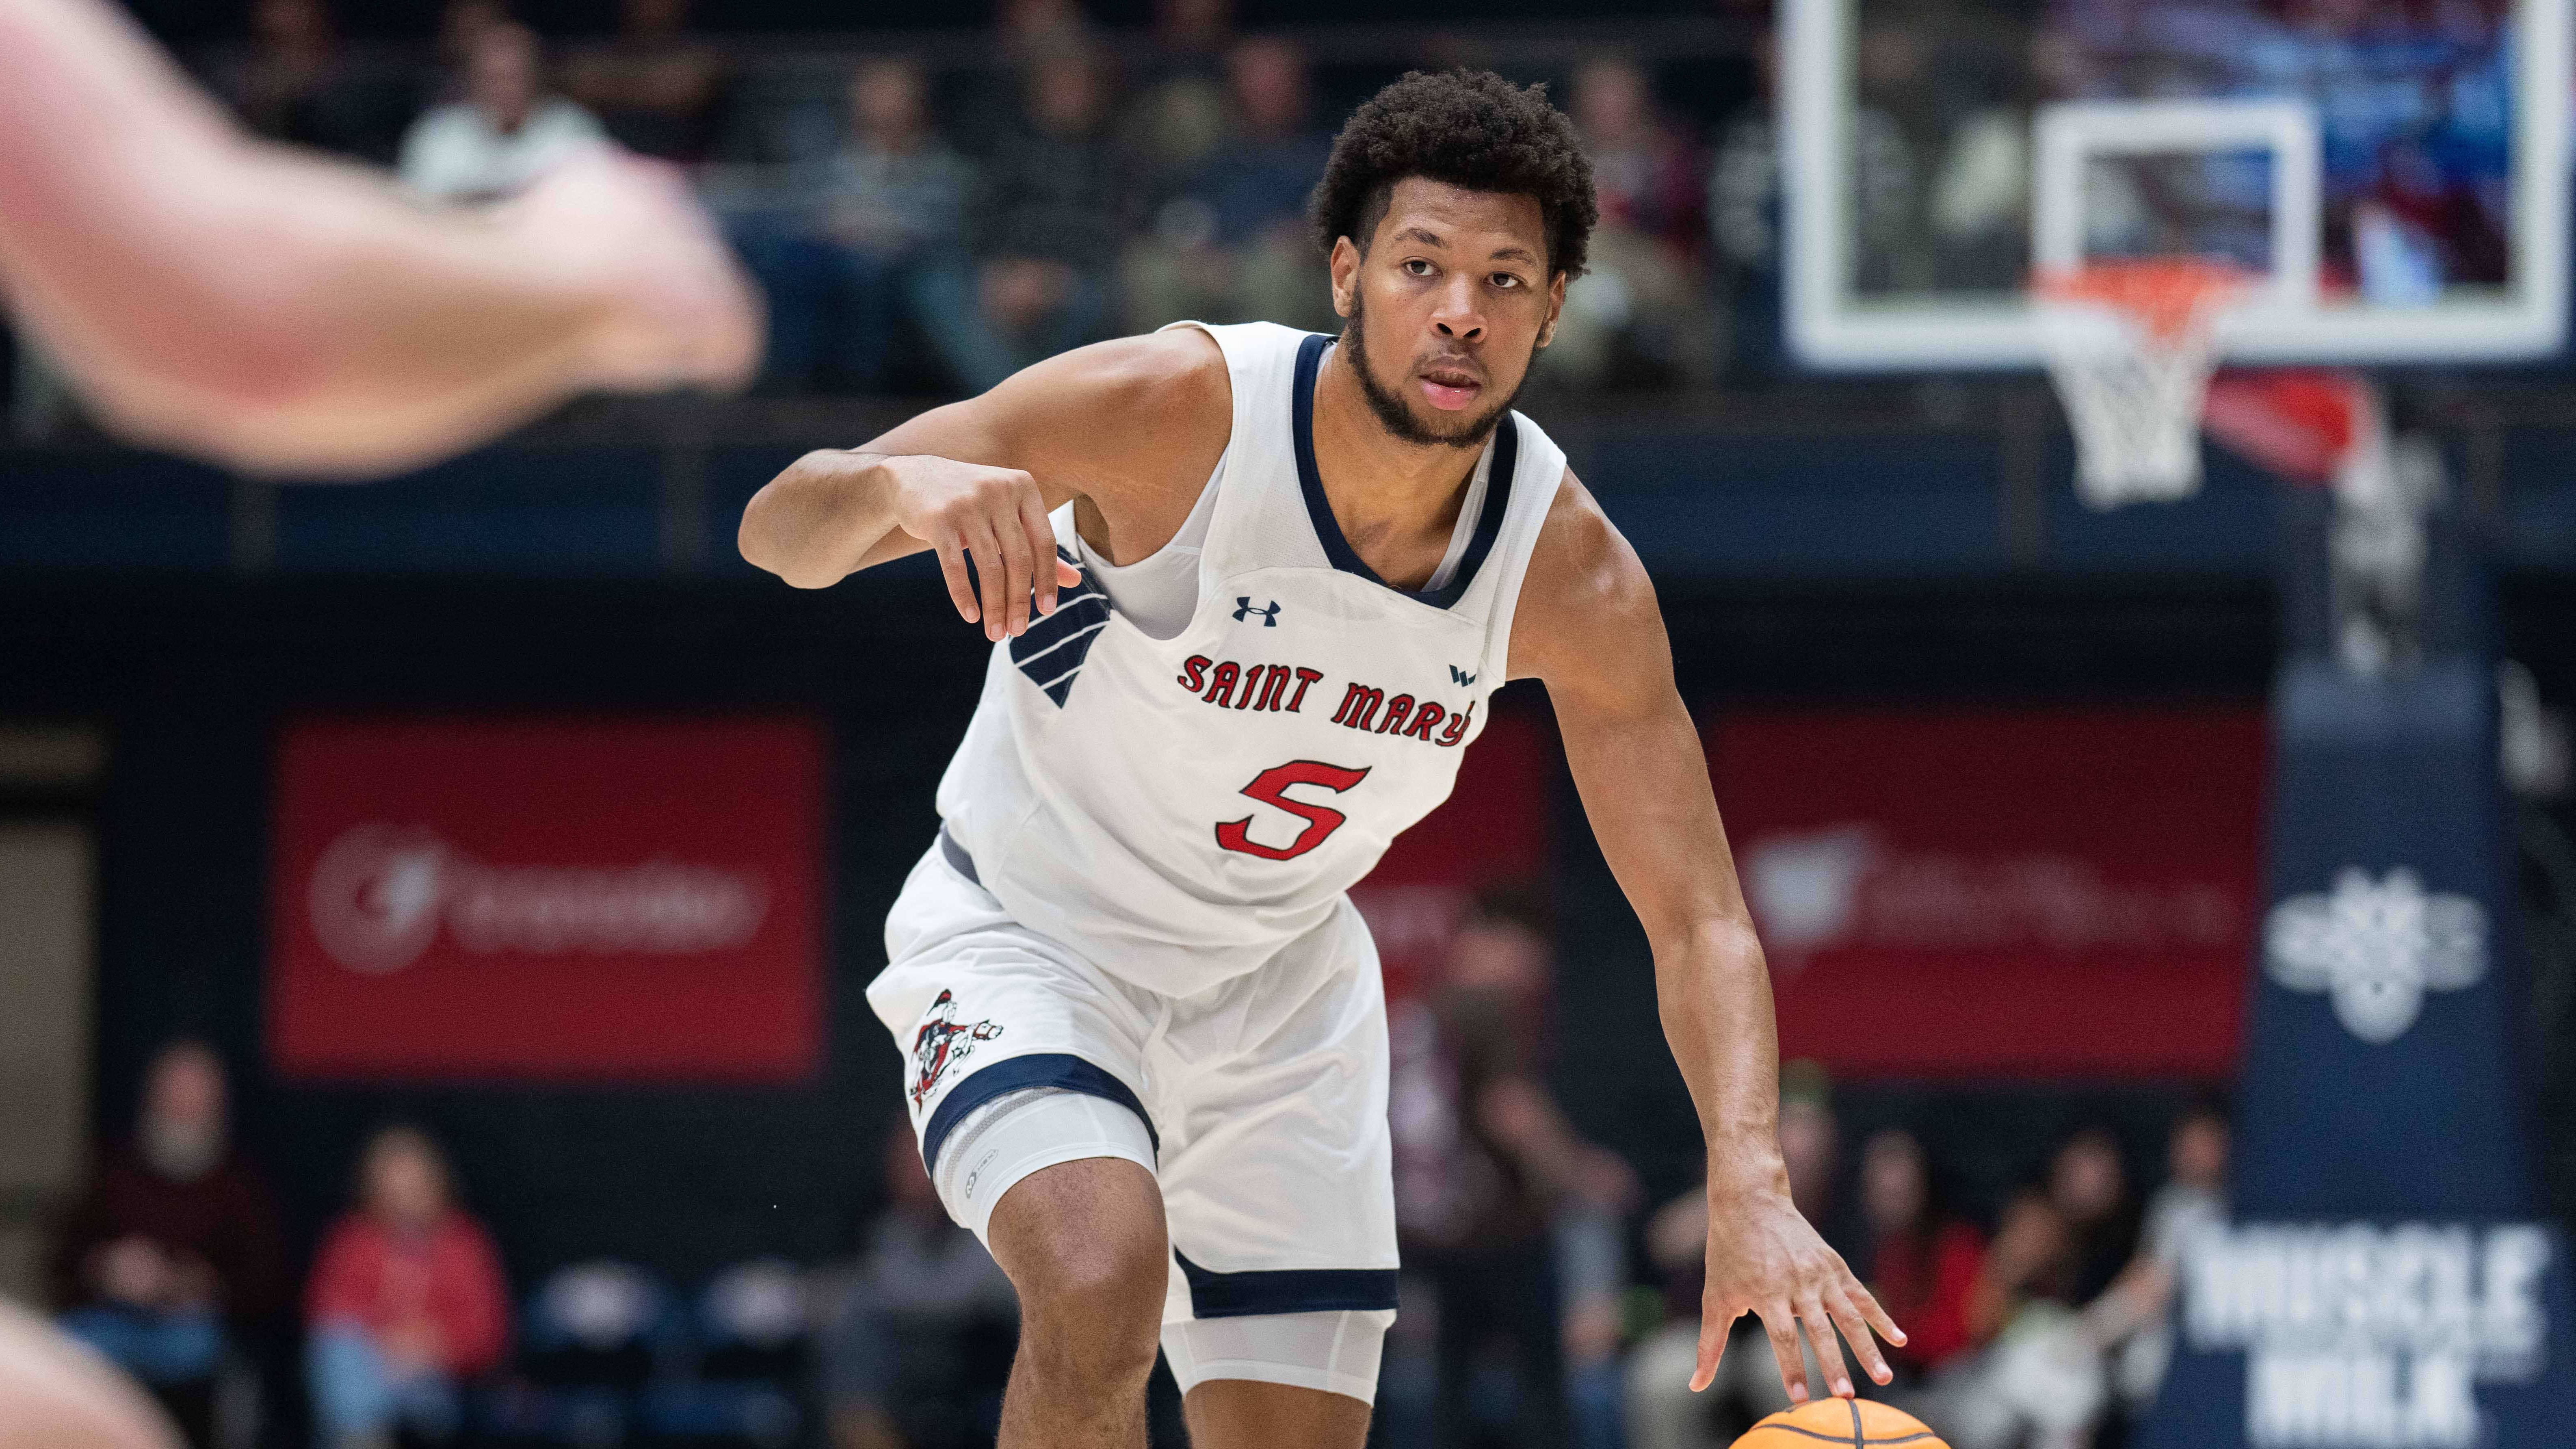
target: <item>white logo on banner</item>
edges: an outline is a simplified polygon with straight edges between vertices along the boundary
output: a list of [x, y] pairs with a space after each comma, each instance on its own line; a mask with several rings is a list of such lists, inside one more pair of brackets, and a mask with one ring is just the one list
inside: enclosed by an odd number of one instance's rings
[[2359, 1039], [2378, 1045], [2403, 1035], [2418, 1019], [2426, 991], [2463, 989], [2481, 979], [2486, 969], [2487, 916], [2479, 902], [2462, 894], [2425, 892], [2413, 870], [2398, 867], [2375, 885], [2365, 870], [2348, 867], [2339, 873], [2331, 894], [2298, 894], [2283, 899], [2270, 913], [2266, 931], [2266, 967], [2273, 980], [2292, 990], [2328, 993], [2339, 1021]]
[[428, 832], [370, 823], [345, 831], [317, 859], [307, 893], [310, 923], [327, 954], [347, 968], [372, 975], [398, 971], [419, 959], [444, 925], [458, 946], [470, 952], [679, 954], [729, 948], [752, 938], [766, 914], [766, 890], [755, 875], [656, 860], [629, 867], [492, 866], [473, 860]]
[[2186, 1245], [2184, 1328], [2195, 1349], [2247, 1352], [2246, 1435], [2254, 1449], [2467, 1449], [2481, 1442], [2482, 1417], [2472, 1389], [2481, 1382], [2530, 1382], [2547, 1363], [2547, 1320], [2540, 1293], [2552, 1246], [2540, 1226], [2352, 1225], [2247, 1226], [2205, 1229]]
[[2092, 860], [2047, 850], [1968, 852], [1909, 848], [1863, 823], [1768, 835], [1751, 840], [1741, 855], [1744, 884], [1765, 943], [1781, 971], [1796, 971], [1808, 954], [1846, 946], [1938, 951], [2036, 948], [2062, 951], [2211, 949], [2239, 940], [2246, 908], [2232, 892], [2210, 881], [2119, 881]]

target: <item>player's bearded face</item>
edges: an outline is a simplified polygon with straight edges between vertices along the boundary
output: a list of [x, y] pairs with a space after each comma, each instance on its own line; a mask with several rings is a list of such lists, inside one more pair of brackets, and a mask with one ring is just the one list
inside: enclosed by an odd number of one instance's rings
[[1367, 402], [1379, 421], [1403, 442], [1427, 446], [1480, 447], [1512, 406], [1536, 352], [1535, 343], [1522, 361], [1509, 392], [1484, 407], [1446, 414], [1407, 395], [1414, 391], [1413, 379], [1422, 367], [1437, 369], [1452, 363], [1455, 352], [1436, 349], [1423, 356], [1407, 359], [1394, 369], [1395, 382], [1380, 378], [1378, 362], [1371, 356], [1363, 305], [1356, 294], [1343, 342], [1357, 365], [1354, 371]]
[[1540, 285], [1544, 273], [1534, 260], [1487, 260], [1498, 248], [1510, 250], [1529, 228], [1494, 224], [1516, 209], [1537, 217], [1536, 203], [1410, 179], [1397, 186], [1388, 214], [1351, 287], [1343, 344], [1364, 397], [1380, 423], [1401, 441], [1422, 446], [1480, 447], [1503, 419], [1526, 381], [1550, 315], [1552, 294]]

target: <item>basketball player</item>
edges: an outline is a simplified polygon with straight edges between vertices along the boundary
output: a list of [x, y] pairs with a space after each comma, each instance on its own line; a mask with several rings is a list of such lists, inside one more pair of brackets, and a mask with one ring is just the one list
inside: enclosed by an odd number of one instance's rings
[[1398, 833], [1438, 805], [1505, 679], [1545, 681], [1595, 834], [1652, 940], [1667, 1036], [1698, 1106], [1708, 1146], [1708, 1293], [1695, 1386], [1706, 1385], [1733, 1319], [1760, 1314], [1792, 1398], [1807, 1397], [1801, 1325], [1833, 1394], [1852, 1393], [1835, 1328], [1881, 1383], [1888, 1374], [1872, 1335], [1904, 1338], [1792, 1206], [1776, 1138], [1776, 1040], [1766, 978], [1646, 574], [1543, 431], [1508, 407], [1550, 334], [1596, 215], [1591, 174], [1569, 124], [1536, 90], [1461, 71], [1406, 77], [1361, 107], [1337, 141], [1313, 208], [1344, 330], [1338, 340], [1264, 324], [1176, 327], [1063, 355], [850, 451], [811, 454], [764, 487], [742, 521], [743, 554], [798, 586], [820, 587], [885, 559], [935, 549], [957, 608], [994, 640], [982, 702], [938, 793], [944, 823], [888, 920], [889, 963], [868, 998], [909, 1056], [904, 1087], [925, 1158], [950, 1213], [984, 1237], [1022, 1296], [1024, 1333], [1002, 1415], [1003, 1446], [1137, 1446], [1158, 1332], [1200, 1449], [1360, 1445], [1396, 1295], [1385, 1014], [1373, 944], [1346, 894]]
[[515, 201], [482, 214], [424, 209], [370, 172], [246, 138], [120, 15], [98, 0], [7, 0], [0, 4], [0, 288], [16, 316], [73, 378], [107, 424], [126, 436], [252, 470], [350, 474], [390, 472], [468, 447], [583, 390], [739, 383], [757, 359], [758, 312], [750, 290], [695, 204], [667, 170], [605, 150], [570, 163]]

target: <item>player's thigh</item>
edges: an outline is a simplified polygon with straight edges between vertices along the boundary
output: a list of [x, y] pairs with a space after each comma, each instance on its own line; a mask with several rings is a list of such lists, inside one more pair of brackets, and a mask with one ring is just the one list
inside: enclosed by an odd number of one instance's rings
[[1366, 1440], [1372, 1407], [1363, 1400], [1324, 1390], [1242, 1379], [1212, 1379], [1199, 1384], [1184, 1396], [1184, 1415], [1193, 1449], [1358, 1449]]
[[1375, 960], [1362, 933], [1353, 947], [1321, 963], [1272, 962], [1246, 987], [1247, 1002], [1198, 1020], [1174, 1020], [1165, 1039], [1179, 1063], [1155, 1099], [1163, 1134], [1160, 1170], [1174, 1248], [1188, 1294], [1174, 1318], [1216, 1318], [1339, 1310], [1394, 1310], [1397, 1266], [1388, 1090], [1386, 1015]]
[[[1188, 1019], [1176, 1019], [1165, 1036], [1176, 1063], [1156, 1108], [1168, 1121], [1160, 1172], [1178, 1276], [1164, 1314], [1164, 1354], [1186, 1396], [1218, 1383], [1255, 1383], [1349, 1399], [1350, 1408], [1299, 1399], [1364, 1425], [1397, 1295], [1391, 1144], [1388, 1131], [1386, 1022], [1374, 955], [1362, 934], [1329, 955], [1273, 961], [1232, 1000], [1219, 999]], [[1247, 1391], [1218, 1388], [1219, 1403]]]

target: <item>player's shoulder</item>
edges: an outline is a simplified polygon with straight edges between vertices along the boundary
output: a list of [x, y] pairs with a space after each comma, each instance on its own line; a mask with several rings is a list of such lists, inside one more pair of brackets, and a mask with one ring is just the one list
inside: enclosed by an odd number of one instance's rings
[[1065, 352], [1025, 369], [971, 405], [991, 418], [1035, 469], [1051, 466], [1086, 479], [1157, 477], [1167, 471], [1194, 491], [1228, 443], [1232, 426], [1232, 392], [1224, 356], [1214, 340], [1194, 329], [1175, 329], [1095, 343]]
[[1573, 470], [1565, 468], [1540, 524], [1529, 567], [1533, 581], [1542, 583], [1557, 606], [1581, 609], [1613, 603], [1648, 585], [1647, 574], [1633, 549]]
[[1637, 554], [1573, 470], [1565, 470], [1541, 520], [1515, 611], [1511, 655], [1513, 676], [1546, 675], [1548, 661], [1561, 653], [1581, 658], [1588, 640], [1598, 645], [1651, 621], [1659, 627], [1660, 615], [1650, 580]]
[[1023, 372], [1014, 381], [1036, 383], [1083, 408], [1152, 407], [1162, 419], [1209, 412], [1230, 413], [1231, 387], [1225, 356], [1215, 339], [1197, 327], [1170, 329], [1094, 343], [1060, 354]]

